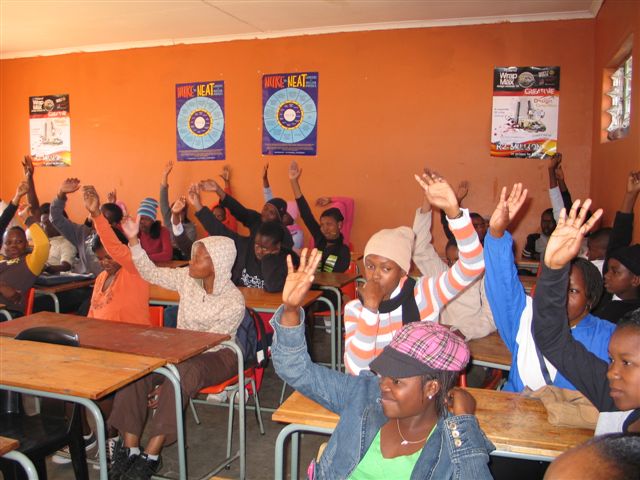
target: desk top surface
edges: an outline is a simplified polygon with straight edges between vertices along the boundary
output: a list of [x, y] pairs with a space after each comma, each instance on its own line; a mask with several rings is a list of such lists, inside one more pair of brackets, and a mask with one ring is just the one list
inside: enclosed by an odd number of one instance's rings
[[155, 262], [154, 262], [157, 267], [166, 268], [179, 268], [187, 266], [189, 264], [189, 260], [169, 260], [171, 261]]
[[19, 441], [14, 439], [0, 436], [0, 457], [11, 451], [18, 449], [19, 445]]
[[70, 395], [91, 399], [98, 399], [146, 375], [167, 362], [163, 359], [143, 356], [76, 347], [71, 347], [45, 343], [17, 340], [0, 336], [0, 384], [8, 386], [19, 387], [47, 392]]
[[39, 292], [50, 293], [56, 293], [87, 287], [92, 285], [95, 283], [95, 279], [88, 279], [86, 280], [81, 280], [58, 284], [59, 285], [44, 286], [46, 285], [34, 285], [34, 289]]
[[[527, 398], [514, 393], [469, 388], [477, 403], [476, 415], [482, 429], [498, 450], [524, 454], [556, 457], [568, 449], [593, 437], [593, 430], [561, 427], [554, 426], [548, 423], [546, 410], [539, 400]], [[275, 421], [332, 428], [336, 425], [339, 417], [296, 391], [275, 411], [271, 419]]]
[[[244, 287], [238, 287], [245, 299], [246, 306], [253, 309], [260, 310], [275, 311], [282, 303], [282, 293], [269, 293], [261, 289]], [[179, 302], [179, 296], [177, 292], [164, 289], [155, 285], [150, 285], [150, 300], [155, 301], [162, 301]], [[318, 291], [309, 291], [306, 296], [304, 301], [303, 306], [307, 306], [315, 301], [323, 293]]]
[[471, 354], [472, 360], [477, 360], [502, 365], [509, 367], [512, 361], [512, 355], [497, 332], [493, 332], [487, 336], [479, 339], [470, 340], [468, 344]]
[[314, 274], [314, 279], [313, 284], [319, 286], [327, 286], [339, 288], [344, 286], [352, 282], [357, 279], [360, 275], [356, 273], [340, 272], [318, 272]]
[[102, 350], [161, 358], [170, 363], [178, 363], [201, 353], [229, 338], [228, 336], [214, 333], [200, 332], [170, 328], [156, 328], [148, 326], [94, 319], [75, 315], [59, 314], [52, 312], [40, 312], [35, 314], [18, 318], [9, 322], [0, 323], [0, 336], [15, 336], [24, 329], [40, 326], [53, 326], [65, 328], [78, 334], [81, 347]]

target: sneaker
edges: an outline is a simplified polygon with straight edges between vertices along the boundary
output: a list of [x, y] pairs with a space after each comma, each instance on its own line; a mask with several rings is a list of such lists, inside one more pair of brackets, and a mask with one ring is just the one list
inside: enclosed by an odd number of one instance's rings
[[[52, 457], [53, 463], [60, 464], [66, 464], [71, 463], [71, 456], [69, 446], [66, 446], [61, 449], [57, 451]], [[92, 431], [88, 437], [84, 438], [85, 446], [85, 451], [89, 451], [97, 445], [97, 440], [95, 435]]]
[[121, 478], [123, 480], [148, 480], [159, 471], [162, 465], [161, 457], [158, 457], [158, 460], [152, 460], [147, 457], [147, 454], [143, 454], [135, 457], [135, 460]]
[[[106, 449], [107, 465], [110, 466], [114, 457], [114, 450], [119, 437], [108, 438], [106, 444]], [[92, 455], [87, 457], [87, 463], [92, 465], [93, 470], [100, 470], [99, 457], [99, 449], [96, 448]]]
[[217, 394], [208, 394], [207, 397], [206, 401], [210, 403], [223, 403], [227, 401], [228, 399], [228, 395], [227, 393], [224, 389], [223, 391]]
[[129, 455], [129, 448], [125, 447], [122, 439], [118, 439], [115, 443], [113, 453], [112, 460], [109, 466], [108, 477], [109, 480], [120, 480], [133, 464], [140, 455]]

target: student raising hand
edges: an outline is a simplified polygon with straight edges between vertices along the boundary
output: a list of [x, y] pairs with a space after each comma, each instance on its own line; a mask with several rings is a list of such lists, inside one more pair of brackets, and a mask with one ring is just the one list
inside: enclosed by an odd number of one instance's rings
[[[302, 304], [307, 293], [311, 287], [317, 267], [321, 259], [322, 254], [317, 249], [313, 249], [308, 256], [308, 249], [304, 248], [300, 257], [300, 264], [297, 270], [294, 267], [291, 255], [287, 255], [287, 262], [288, 272], [283, 289], [282, 296], [285, 314], [283, 315], [281, 324], [287, 326], [294, 326], [299, 324], [298, 310]], [[287, 313], [293, 313], [293, 315], [287, 315]]]
[[579, 252], [582, 241], [587, 232], [594, 226], [603, 213], [602, 209], [598, 209], [585, 223], [586, 214], [591, 204], [591, 199], [587, 199], [580, 208], [581, 201], [578, 199], [573, 204], [568, 216], [565, 209], [562, 209], [556, 227], [548, 241], [544, 256], [544, 261], [547, 266], [552, 269], [560, 269], [570, 262]]
[[194, 183], [189, 187], [188, 194], [188, 199], [194, 208], [196, 212], [200, 211], [203, 208], [201, 200], [201, 188], [199, 184]]
[[515, 183], [507, 200], [506, 195], [506, 187], [502, 188], [500, 199], [490, 219], [490, 233], [495, 238], [501, 238], [508, 226], [525, 202], [527, 196], [528, 190], [523, 188], [522, 183]]
[[182, 195], [177, 199], [175, 201], [171, 208], [172, 215], [171, 216], [171, 221], [173, 225], [177, 225], [181, 223], [181, 213], [184, 209], [186, 205], [187, 199], [186, 201], [186, 196]]
[[83, 186], [83, 198], [85, 207], [94, 218], [100, 215], [100, 201], [99, 196], [94, 186], [90, 185]]
[[422, 176], [414, 175], [417, 182], [422, 186], [429, 201], [432, 205], [437, 207], [444, 211], [448, 218], [452, 219], [458, 217], [461, 213], [459, 206], [458, 200], [455, 193], [446, 180], [434, 172], [427, 171]]
[[302, 170], [299, 166], [295, 160], [293, 160], [290, 164], [288, 171], [289, 179], [292, 181], [298, 181], [300, 176], [301, 176]]
[[64, 180], [59, 189], [58, 196], [65, 196], [70, 193], [76, 192], [80, 187], [80, 180], [77, 178], [68, 178]]
[[135, 220], [129, 216], [122, 220], [121, 225], [122, 230], [125, 235], [129, 241], [129, 245], [132, 246], [136, 245], [140, 242], [138, 238], [139, 232], [140, 217], [139, 214]]

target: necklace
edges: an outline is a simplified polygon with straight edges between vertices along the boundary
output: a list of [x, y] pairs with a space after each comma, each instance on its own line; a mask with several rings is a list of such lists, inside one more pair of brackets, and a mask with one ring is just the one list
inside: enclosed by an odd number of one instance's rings
[[428, 441], [428, 440], [433, 433], [436, 427], [437, 423], [435, 424], [434, 425], [429, 434], [424, 438], [417, 441], [411, 441], [404, 438], [400, 429], [399, 423], [399, 419], [397, 417], [396, 419], [397, 429], [400, 436], [402, 440], [400, 444], [403, 446], [405, 446], [409, 444], [415, 444], [422, 443]]

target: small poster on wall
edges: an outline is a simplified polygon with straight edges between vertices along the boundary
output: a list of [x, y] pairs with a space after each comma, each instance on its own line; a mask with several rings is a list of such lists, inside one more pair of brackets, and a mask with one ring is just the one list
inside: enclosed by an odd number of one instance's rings
[[30, 150], [34, 165], [45, 166], [67, 166], [71, 165], [69, 98], [68, 94], [36, 96], [29, 97], [30, 119], [29, 123], [30, 133]]
[[263, 76], [262, 82], [263, 96], [263, 121], [262, 154], [267, 155], [316, 155], [317, 149], [317, 128], [318, 112], [317, 108], [318, 94], [318, 72], [270, 74]]
[[555, 66], [552, 67], [498, 67], [494, 69], [492, 126], [491, 137], [491, 156], [534, 158], [543, 158], [555, 154], [558, 136], [560, 68]]
[[176, 84], [177, 161], [220, 160], [225, 159], [225, 126], [224, 103], [224, 81], [208, 81], [192, 83]]

